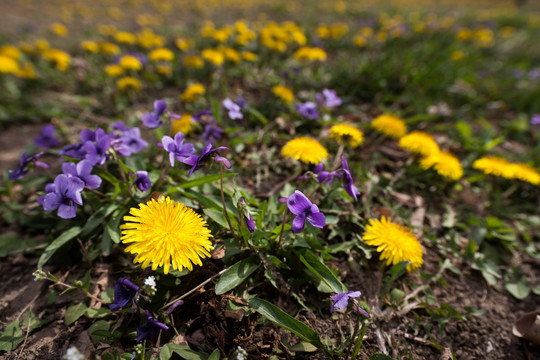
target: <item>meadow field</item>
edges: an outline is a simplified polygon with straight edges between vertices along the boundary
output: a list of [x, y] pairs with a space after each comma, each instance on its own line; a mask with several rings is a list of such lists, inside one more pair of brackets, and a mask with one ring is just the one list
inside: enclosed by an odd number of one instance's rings
[[340, 1], [201, 0], [1, 1], [0, 33], [0, 281], [0, 359], [191, 359], [396, 359], [540, 359], [540, 211], [540, 4], [536, 1]]

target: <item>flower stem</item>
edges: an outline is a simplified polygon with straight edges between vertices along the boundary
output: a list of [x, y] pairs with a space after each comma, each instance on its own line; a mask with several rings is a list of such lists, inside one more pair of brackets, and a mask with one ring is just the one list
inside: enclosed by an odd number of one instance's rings
[[223, 165], [220, 161], [220, 187], [221, 197], [223, 208], [224, 214], [230, 229], [234, 237], [236, 235], [227, 211], [225, 199], [224, 195], [223, 180]]

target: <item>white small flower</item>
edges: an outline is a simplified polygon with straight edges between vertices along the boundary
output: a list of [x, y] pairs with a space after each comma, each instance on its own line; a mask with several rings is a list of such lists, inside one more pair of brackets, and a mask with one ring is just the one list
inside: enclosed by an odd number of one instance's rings
[[47, 274], [41, 269], [37, 269], [32, 275], [34, 276], [34, 281], [36, 281], [43, 280], [47, 278]]
[[155, 278], [154, 276], [150, 276], [146, 278], [144, 282], [144, 285], [149, 287], [151, 290], [156, 291], [156, 285]]
[[84, 360], [85, 358], [75, 346], [70, 346], [67, 350], [65, 356], [64, 354], [64, 359], [69, 360]]
[[242, 348], [241, 346], [237, 346], [237, 348], [234, 354], [236, 360], [243, 360], [247, 359], [247, 355], [248, 355], [247, 351]]

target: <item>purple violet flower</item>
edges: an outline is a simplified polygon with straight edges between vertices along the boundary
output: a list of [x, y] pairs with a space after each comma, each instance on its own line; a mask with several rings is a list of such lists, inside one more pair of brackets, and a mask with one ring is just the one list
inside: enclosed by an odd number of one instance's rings
[[146, 171], [137, 171], [136, 173], [137, 177], [134, 182], [133, 185], [137, 187], [141, 192], [143, 192], [147, 190], [151, 187], [151, 182], [148, 176], [148, 172]]
[[83, 181], [85, 185], [90, 189], [97, 189], [101, 185], [102, 179], [98, 175], [92, 174], [93, 165], [87, 160], [83, 160], [76, 164], [69, 162], [64, 162], [62, 165], [62, 170], [65, 175], [69, 177], [78, 178]]
[[223, 136], [224, 131], [216, 124], [218, 123], [214, 123], [210, 124], [207, 124], [204, 129], [202, 136], [203, 141], [204, 141], [208, 143], [215, 143], [215, 141], [220, 140]]
[[34, 143], [38, 146], [45, 148], [50, 148], [57, 147], [59, 144], [59, 139], [54, 136], [55, 128], [53, 125], [49, 124], [44, 126], [43, 126], [41, 130], [40, 135], [34, 139]]
[[531, 117], [530, 125], [535, 126], [540, 126], [540, 114], [533, 114], [532, 119]]
[[149, 144], [144, 140], [141, 137], [140, 129], [136, 127], [131, 128], [124, 128], [121, 134], [117, 140], [113, 142], [113, 146], [116, 151], [123, 156], [130, 156], [135, 153], [142, 151], [142, 149]]
[[331, 305], [330, 312], [333, 313], [334, 309], [346, 309], [348, 306], [349, 300], [352, 298], [356, 298], [361, 296], [361, 292], [359, 291], [350, 291], [346, 293], [339, 293], [330, 297], [335, 302]]
[[155, 319], [148, 310], [146, 310], [147, 322], [143, 324], [137, 328], [137, 341], [139, 342], [147, 338], [156, 338], [160, 330], [168, 331], [169, 327]]
[[226, 98], [222, 103], [223, 107], [228, 111], [228, 115], [230, 119], [242, 119], [243, 117], [242, 113], [241, 112], [241, 107], [230, 99]]
[[83, 143], [79, 143], [77, 144], [72, 144], [64, 146], [62, 150], [60, 151], [60, 155], [70, 157], [76, 159], [82, 159], [86, 156], [86, 152], [84, 149]]
[[334, 177], [341, 177], [341, 173], [334, 171], [330, 172], [326, 171], [323, 170], [323, 165], [324, 164], [320, 163], [313, 169], [313, 173], [318, 175], [317, 179], [319, 183], [328, 184], [332, 183]]
[[[94, 136], [95, 140], [89, 140], [85, 141], [83, 146], [86, 153], [85, 158], [87, 160], [93, 165], [103, 165], [107, 158], [107, 150], [111, 147], [112, 137], [111, 135], [106, 133], [103, 129], [99, 128], [95, 131]], [[82, 131], [81, 133], [81, 138], [83, 138]]]
[[248, 105], [244, 98], [242, 97], [238, 97], [236, 101], [236, 104], [242, 109], [244, 109], [248, 107]]
[[26, 157], [27, 153], [25, 151], [20, 158], [19, 166], [14, 170], [9, 170], [8, 175], [8, 179], [13, 181], [14, 180], [18, 180], [24, 177], [29, 171], [28, 165], [33, 162], [36, 165], [44, 168], [48, 168], [48, 165], [36, 160], [44, 154], [43, 152], [38, 153], [29, 157]]
[[311, 120], [318, 119], [319, 115], [317, 111], [317, 105], [313, 102], [306, 102], [302, 104], [296, 104], [295, 107], [299, 114], [306, 117]]
[[179, 300], [175, 302], [166, 310], [166, 314], [169, 315], [179, 306], [183, 305], [184, 303], [184, 301], [183, 300]]
[[230, 162], [226, 158], [214, 153], [215, 153], [220, 150], [228, 150], [228, 147], [218, 147], [214, 149], [211, 149], [213, 145], [212, 143], [208, 143], [203, 149], [200, 156], [193, 155], [182, 161], [186, 164], [193, 166], [189, 171], [188, 178], [192, 175], [192, 173], [200, 169], [203, 165], [209, 158], [213, 153], [214, 155], [214, 161], [221, 162], [229, 169], [231, 166]]
[[48, 194], [38, 197], [38, 202], [46, 211], [58, 209], [57, 215], [61, 218], [68, 219], [76, 217], [77, 205], [82, 205], [82, 201], [81, 192], [84, 188], [84, 182], [77, 177], [69, 177], [63, 174], [59, 174], [55, 179], [53, 183], [48, 184], [45, 189]]
[[174, 167], [175, 159], [181, 162], [186, 163], [186, 159], [193, 155], [195, 151], [194, 145], [190, 143], [184, 143], [184, 135], [182, 132], [178, 132], [175, 136], [174, 139], [169, 136], [163, 136], [161, 142], [163, 147], [169, 154], [170, 165]]
[[345, 191], [356, 201], [358, 201], [357, 195], [361, 194], [360, 193], [358, 189], [353, 183], [353, 181], [351, 173], [349, 169], [347, 161], [344, 155], [342, 157], [343, 180]]
[[114, 287], [114, 299], [113, 303], [109, 306], [111, 311], [115, 311], [123, 308], [129, 304], [133, 300], [140, 288], [129, 280], [125, 278], [119, 278], [116, 283]]
[[316, 94], [316, 98], [317, 102], [328, 108], [331, 108], [339, 106], [342, 104], [342, 100], [338, 97], [336, 92], [337, 91], [328, 89], [324, 89], [321, 93]]
[[250, 233], [253, 233], [255, 229], [255, 225], [254, 220], [249, 210], [243, 197], [242, 196], [239, 200], [239, 209], [242, 216]]
[[167, 106], [166, 102], [163, 100], [155, 100], [153, 105], [154, 107], [154, 113], [145, 113], [142, 117], [142, 121], [145, 126], [151, 129], [157, 128], [162, 125], [161, 118], [164, 113], [165, 113]]
[[287, 205], [290, 211], [296, 216], [292, 224], [292, 231], [295, 233], [301, 233], [304, 229], [304, 225], [306, 220], [313, 226], [319, 228], [323, 228], [326, 222], [325, 215], [319, 211], [319, 208], [308, 199], [302, 192], [295, 190], [295, 192], [287, 198]]

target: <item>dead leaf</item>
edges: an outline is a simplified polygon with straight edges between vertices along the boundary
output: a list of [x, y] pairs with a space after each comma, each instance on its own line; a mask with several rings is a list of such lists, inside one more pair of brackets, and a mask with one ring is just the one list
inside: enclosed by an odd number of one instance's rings
[[512, 333], [516, 336], [532, 342], [536, 344], [540, 344], [540, 310], [536, 310], [525, 314], [514, 322]]
[[179, 345], [188, 345], [188, 343], [185, 336], [182, 334], [180, 334], [173, 338], [171, 342], [174, 344]]
[[243, 320], [242, 319], [245, 314], [245, 311], [241, 309], [237, 309], [235, 310], [225, 310], [225, 312], [224, 313], [226, 318], [231, 318], [237, 321]]
[[412, 214], [410, 220], [410, 222], [413, 227], [422, 228], [424, 223], [424, 219], [426, 214], [426, 210], [425, 207], [418, 207]]
[[212, 259], [217, 259], [215, 260], [222, 259], [225, 255], [226, 248], [225, 245], [223, 245], [213, 251], [211, 255]]

